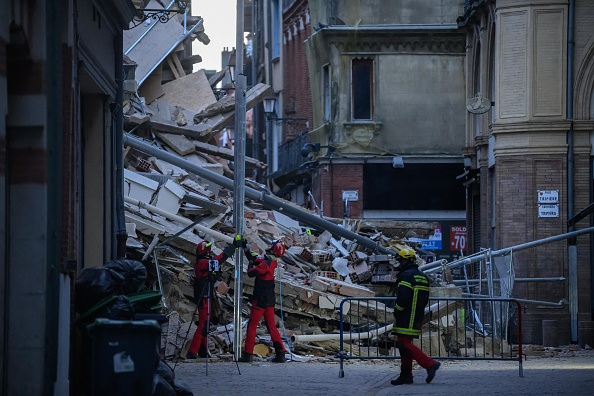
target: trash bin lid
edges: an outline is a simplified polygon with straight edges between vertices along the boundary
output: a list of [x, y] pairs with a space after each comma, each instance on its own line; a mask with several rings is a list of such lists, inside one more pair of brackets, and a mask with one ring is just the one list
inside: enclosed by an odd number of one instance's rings
[[161, 332], [161, 327], [156, 320], [144, 320], [130, 321], [114, 320], [103, 318], [97, 318], [94, 323], [87, 326], [88, 331], [92, 334], [97, 330], [118, 328], [119, 329], [137, 329], [154, 330], [159, 333]]

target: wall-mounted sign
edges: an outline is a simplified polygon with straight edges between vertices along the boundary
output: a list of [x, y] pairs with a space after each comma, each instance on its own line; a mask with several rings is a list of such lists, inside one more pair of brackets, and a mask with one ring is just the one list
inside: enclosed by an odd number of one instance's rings
[[538, 201], [539, 205], [540, 203], [545, 204], [549, 204], [558, 203], [559, 201], [559, 190], [537, 190]]
[[559, 204], [539, 204], [538, 207], [538, 217], [551, 218], [559, 217]]
[[344, 201], [348, 200], [349, 201], [358, 201], [358, 190], [343, 190], [342, 193], [342, 200]]
[[450, 250], [455, 251], [461, 251], [459, 250], [465, 251], [467, 243], [467, 231], [465, 226], [450, 226]]

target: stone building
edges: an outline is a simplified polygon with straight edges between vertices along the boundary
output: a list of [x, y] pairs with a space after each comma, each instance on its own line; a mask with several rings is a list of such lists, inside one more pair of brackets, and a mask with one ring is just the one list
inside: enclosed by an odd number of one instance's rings
[[[593, 200], [592, 191], [592, 152], [591, 146], [594, 112], [594, 3], [587, 0], [558, 1], [552, 0], [527, 1], [521, 0], [474, 1], [465, 1], [464, 12], [457, 21], [466, 34], [466, 97], [471, 98], [481, 96], [486, 107], [483, 111], [466, 114], [466, 134], [463, 152], [467, 162], [465, 185], [467, 189], [467, 218], [470, 252], [476, 252], [481, 248], [499, 249], [549, 237], [592, 226], [591, 216], [580, 219]], [[559, 306], [528, 304], [524, 316], [524, 342], [542, 342], [542, 319], [559, 320], [559, 342], [576, 341], [578, 321], [592, 321], [592, 279], [591, 234], [585, 234], [574, 240], [563, 240], [519, 252], [513, 255], [516, 278], [564, 278], [553, 283], [541, 281], [516, 283], [514, 296], [539, 301], [566, 301]]]
[[452, 247], [448, 242], [454, 231], [465, 226], [465, 208], [464, 187], [456, 177], [464, 172], [461, 148], [464, 144], [465, 115], [464, 106], [465, 100], [464, 87], [465, 53], [464, 32], [458, 29], [456, 18], [464, 11], [460, 1], [423, 2], [415, 1], [393, 2], [361, 1], [312, 1], [308, 3], [312, 35], [305, 40], [313, 114], [309, 141], [320, 144], [309, 156], [316, 164], [310, 168], [313, 195], [324, 216], [436, 222], [435, 233], [422, 245], [446, 260], [456, 257], [465, 246]]

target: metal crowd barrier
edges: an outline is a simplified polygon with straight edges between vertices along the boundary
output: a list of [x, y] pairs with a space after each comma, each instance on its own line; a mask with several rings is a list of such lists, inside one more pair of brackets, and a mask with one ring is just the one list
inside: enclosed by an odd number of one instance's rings
[[[413, 342], [434, 359], [467, 360], [488, 360], [519, 361], [519, 376], [523, 378], [522, 351], [521, 305], [518, 300], [503, 298], [431, 298], [426, 309], [420, 337]], [[340, 359], [340, 378], [344, 377], [344, 361], [352, 359], [400, 359], [391, 331], [393, 326], [393, 308], [396, 301], [396, 297], [378, 297], [368, 298], [350, 297], [342, 300], [339, 307], [340, 325], [339, 351], [337, 355]], [[518, 340], [515, 346], [509, 341], [512, 330]]]

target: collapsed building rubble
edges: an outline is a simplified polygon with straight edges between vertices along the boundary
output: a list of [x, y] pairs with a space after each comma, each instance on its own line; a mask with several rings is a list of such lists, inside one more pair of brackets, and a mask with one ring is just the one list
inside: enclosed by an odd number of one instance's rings
[[[233, 193], [229, 185], [218, 183], [167, 158], [166, 153], [232, 182], [234, 151], [219, 146], [216, 137], [234, 121], [234, 98], [231, 92], [221, 98], [212, 91], [226, 72], [222, 70], [208, 80], [203, 69], [186, 75], [179, 58], [188, 37], [209, 43], [201, 18], [195, 17], [183, 23], [173, 18], [165, 24], [153, 24], [125, 33], [126, 88], [124, 103], [126, 137], [124, 194], [128, 258], [142, 262], [148, 270], [148, 284], [161, 293], [161, 305], [169, 320], [163, 335], [163, 351], [166, 358], [184, 356], [195, 329], [196, 307], [193, 301], [193, 263], [196, 244], [203, 240], [213, 241], [216, 254], [233, 236]], [[273, 195], [267, 188], [247, 178], [245, 183], [251, 194], [246, 194], [245, 211], [245, 236], [253, 250], [262, 253], [272, 239], [281, 239], [289, 249], [280, 262], [276, 283], [278, 324], [287, 343], [295, 336], [336, 332], [339, 315], [337, 308], [345, 297], [391, 296], [396, 278], [394, 254], [404, 247], [413, 246], [420, 253], [421, 263], [432, 260], [431, 254], [421, 251], [416, 243], [408, 242], [408, 238], [427, 238], [436, 226], [429, 222], [398, 222], [319, 218], [316, 214]], [[230, 355], [233, 332], [234, 263], [229, 260], [222, 265], [223, 275], [215, 291], [217, 297], [209, 337], [210, 353], [222, 357]], [[291, 347], [295, 353], [326, 355], [336, 353], [336, 340], [303, 342], [296, 339]], [[270, 86], [257, 84], [246, 92], [246, 110], [252, 108], [270, 92]], [[392, 322], [391, 307], [366, 306], [367, 314], [388, 324]], [[271, 343], [264, 331], [258, 332], [259, 342], [254, 353], [267, 356]], [[266, 171], [266, 164], [246, 156], [245, 167]], [[164, 155], [155, 155], [132, 143], [133, 136]], [[249, 297], [253, 289], [253, 279], [244, 277], [242, 293]], [[247, 301], [242, 308], [243, 317], [248, 318], [249, 308]]]
[[[164, 308], [177, 313], [170, 322], [168, 343], [173, 342], [175, 348], [167, 348], [167, 353], [180, 354], [193, 333], [193, 316], [196, 307], [191, 300], [193, 270], [191, 265], [196, 244], [203, 238], [217, 243], [230, 241], [234, 232], [232, 225], [232, 192], [219, 186], [211, 190], [210, 185], [194, 175], [135, 150], [127, 150], [129, 157], [126, 181], [126, 218], [130, 228], [129, 256], [142, 260], [153, 271], [153, 278], [163, 293]], [[264, 209], [259, 203], [247, 199], [244, 213], [246, 237], [253, 251], [263, 252], [272, 239], [281, 239], [288, 247], [287, 254], [282, 258], [277, 285], [283, 317], [278, 320], [286, 337], [305, 332], [334, 332], [339, 318], [337, 308], [344, 297], [372, 297], [378, 295], [391, 295], [396, 276], [394, 255], [378, 254], [351, 240], [343, 238], [337, 240], [326, 230], [307, 227], [277, 211]], [[221, 335], [221, 328], [231, 333], [229, 312], [232, 308], [232, 300], [228, 295], [235, 292], [233, 262], [223, 263], [223, 281], [217, 287], [219, 306], [214, 316], [212, 353], [229, 353], [230, 334]], [[406, 246], [405, 233], [420, 235], [431, 232], [432, 224], [417, 223], [400, 228], [401, 238], [395, 235], [387, 236], [370, 224], [359, 220], [334, 220], [333, 222], [367, 237], [396, 252]], [[249, 296], [252, 291], [253, 279], [245, 278], [243, 293]], [[172, 144], [161, 141], [155, 136], [155, 143], [161, 145]], [[194, 156], [209, 155], [195, 151]], [[170, 170], [169, 175], [161, 173], [163, 169]], [[138, 163], [148, 164], [139, 170]], [[248, 306], [242, 310], [247, 314]]]

